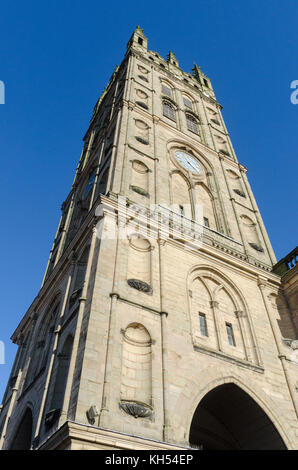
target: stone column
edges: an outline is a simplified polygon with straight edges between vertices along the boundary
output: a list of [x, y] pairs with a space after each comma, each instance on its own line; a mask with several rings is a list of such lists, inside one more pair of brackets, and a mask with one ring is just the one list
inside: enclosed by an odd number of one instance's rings
[[219, 351], [223, 351], [222, 345], [222, 341], [220, 331], [218, 315], [219, 317], [219, 310], [218, 312], [219, 305], [218, 301], [211, 300], [210, 303], [210, 305], [212, 309], [214, 321], [216, 336], [218, 349]]
[[247, 338], [245, 321], [246, 315], [245, 311], [238, 310], [236, 311], [235, 312], [236, 317], [238, 320], [238, 322], [242, 338], [246, 360], [252, 362], [252, 358], [250, 353], [249, 350], [249, 343]]

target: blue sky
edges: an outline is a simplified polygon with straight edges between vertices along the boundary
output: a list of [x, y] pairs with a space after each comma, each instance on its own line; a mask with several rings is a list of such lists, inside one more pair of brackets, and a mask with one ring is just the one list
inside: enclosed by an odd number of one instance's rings
[[278, 260], [297, 245], [297, 140], [298, 106], [290, 103], [290, 82], [298, 79], [297, 57], [298, 49], [298, 0], [251, 0], [247, 2], [237, 0], [155, 1], [110, 2], [65, 0], [44, 2], [28, 0], [2, 3], [0, 11], [0, 78], [6, 85], [6, 104], [0, 106], [0, 138], [2, 209], [0, 238], [1, 254], [0, 285], [2, 290], [0, 339], [6, 345], [6, 365], [0, 365], [0, 392], [2, 396], [16, 349], [9, 338], [39, 289], [60, 214], [60, 207], [70, 188], [82, 145], [82, 138], [87, 128], [95, 102], [108, 81], [116, 64], [120, 63], [124, 55], [127, 42], [136, 25], [140, 24], [149, 39], [149, 48], [165, 57], [170, 49], [174, 51], [183, 69], [190, 72], [195, 61], [211, 79], [217, 98], [224, 108], [223, 114], [239, 160], [248, 168], [248, 176]]

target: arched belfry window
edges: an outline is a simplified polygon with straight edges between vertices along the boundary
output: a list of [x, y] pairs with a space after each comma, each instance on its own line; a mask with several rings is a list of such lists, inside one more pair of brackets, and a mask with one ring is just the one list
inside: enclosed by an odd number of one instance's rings
[[84, 284], [87, 265], [90, 246], [88, 245], [84, 250], [78, 261], [76, 266], [75, 277], [74, 284], [73, 282], [71, 293], [69, 300], [69, 309], [72, 309], [77, 303], [82, 293], [83, 286]]
[[185, 106], [186, 107], [190, 109], [193, 109], [193, 104], [191, 100], [187, 96], [183, 96], [183, 102]]
[[61, 350], [57, 355], [54, 373], [55, 373], [55, 377], [53, 390], [50, 404], [48, 413], [46, 414], [45, 423], [48, 428], [52, 426], [58, 419], [62, 409], [67, 381], [72, 350], [73, 344], [73, 338], [70, 334], [66, 339]]
[[186, 117], [187, 129], [192, 132], [196, 134], [199, 134], [199, 128], [197, 119], [195, 117], [188, 113], [186, 113]]
[[85, 200], [90, 193], [91, 189], [93, 186], [95, 179], [96, 174], [96, 170], [94, 170], [90, 176], [86, 186], [83, 192], [82, 196], [82, 200]]
[[33, 419], [31, 410], [28, 407], [19, 425], [15, 434], [12, 442], [8, 450], [30, 450], [31, 446], [33, 427]]
[[163, 115], [168, 118], [174, 121], [176, 121], [176, 112], [174, 106], [167, 100], [163, 100]]
[[172, 90], [167, 84], [163, 83], [162, 86], [162, 92], [163, 94], [168, 96], [171, 97], [172, 97]]
[[26, 388], [46, 367], [48, 361], [51, 345], [53, 341], [55, 325], [60, 306], [58, 301], [54, 301], [51, 307], [49, 307], [44, 316], [40, 320], [40, 324], [35, 337], [34, 338], [34, 346], [32, 350], [31, 355], [30, 362], [26, 377], [24, 388]]
[[144, 326], [138, 323], [131, 323], [123, 333], [122, 364], [120, 398], [120, 407], [127, 413], [137, 418], [141, 417], [143, 418], [152, 416], [152, 363], [151, 340], [150, 334]]

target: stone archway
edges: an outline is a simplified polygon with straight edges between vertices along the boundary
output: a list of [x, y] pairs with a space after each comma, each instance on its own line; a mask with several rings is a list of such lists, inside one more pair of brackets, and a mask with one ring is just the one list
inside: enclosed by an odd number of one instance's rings
[[194, 414], [190, 428], [189, 441], [191, 446], [199, 446], [204, 450], [285, 450], [286, 446], [272, 422], [260, 406], [246, 392], [236, 385], [232, 383], [227, 383], [216, 387], [207, 393], [200, 402]]
[[11, 445], [9, 450], [30, 450], [32, 437], [33, 423], [32, 412], [28, 407], [18, 427]]

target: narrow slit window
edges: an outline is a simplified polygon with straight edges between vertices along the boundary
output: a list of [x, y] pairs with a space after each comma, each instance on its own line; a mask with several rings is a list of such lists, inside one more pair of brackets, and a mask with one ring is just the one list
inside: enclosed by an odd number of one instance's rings
[[203, 313], [199, 313], [200, 329], [202, 335], [206, 337], [208, 336], [207, 323], [206, 319], [206, 315]]
[[209, 88], [208, 82], [204, 77], [203, 81], [204, 79], [204, 83], [207, 88]]
[[204, 226], [209, 227], [210, 227], [209, 223], [209, 219], [205, 217], [204, 218]]
[[233, 328], [231, 324], [230, 323], [226, 323], [226, 329], [227, 333], [228, 341], [231, 346], [236, 346], [233, 330]]

